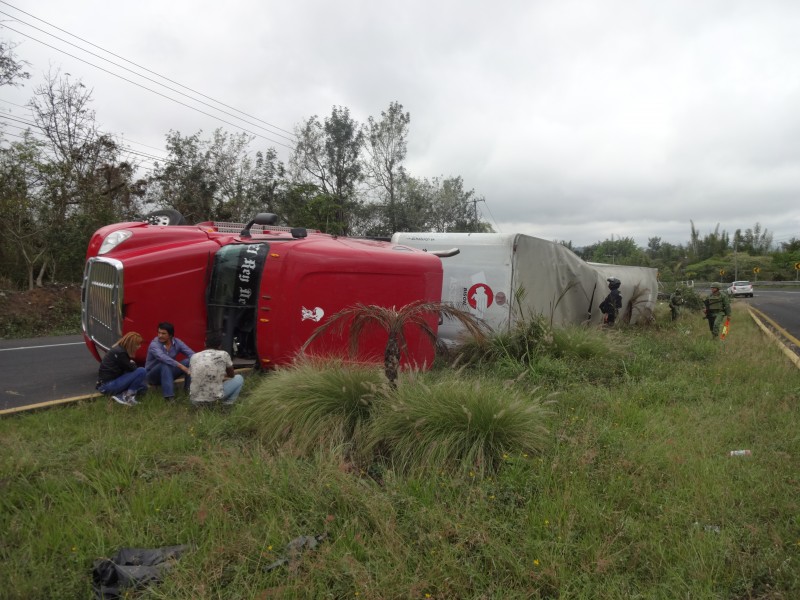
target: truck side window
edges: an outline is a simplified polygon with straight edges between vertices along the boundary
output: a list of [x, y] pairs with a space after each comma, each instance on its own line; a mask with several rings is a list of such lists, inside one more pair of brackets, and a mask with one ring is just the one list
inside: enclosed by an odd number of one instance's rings
[[256, 358], [255, 322], [261, 276], [269, 247], [265, 242], [253, 244], [233, 244], [220, 248], [215, 255], [211, 276], [207, 292], [207, 330], [212, 331], [219, 331], [223, 333], [223, 349], [227, 350], [233, 357]]

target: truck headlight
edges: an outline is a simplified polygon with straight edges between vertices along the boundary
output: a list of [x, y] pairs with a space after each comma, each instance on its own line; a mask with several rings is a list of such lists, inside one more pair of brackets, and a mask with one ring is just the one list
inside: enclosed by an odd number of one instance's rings
[[104, 240], [98, 252], [99, 256], [109, 252], [123, 242], [128, 239], [134, 234], [129, 230], [121, 230], [110, 233]]

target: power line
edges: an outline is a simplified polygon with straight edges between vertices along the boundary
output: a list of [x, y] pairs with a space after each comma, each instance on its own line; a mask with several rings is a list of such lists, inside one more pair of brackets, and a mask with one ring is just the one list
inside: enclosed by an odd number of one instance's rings
[[[279, 133], [271, 131], [264, 127], [241, 118], [232, 113], [222, 110], [208, 103], [193, 97], [181, 91], [171, 87], [110, 60], [100, 55], [85, 49], [69, 41], [54, 35], [40, 28], [20, 20], [16, 18], [16, 21], [52, 37], [60, 41], [107, 62], [114, 66], [122, 69], [146, 80], [156, 84], [210, 108], [237, 119], [241, 120], [249, 125], [261, 128], [271, 134], [276, 135], [292, 142], [293, 140]], [[15, 18], [14, 16], [0, 10], [0, 14]]]
[[[128, 139], [128, 140], [121, 139], [119, 135], [115, 134], [106, 133], [105, 135], [110, 135], [120, 140], [120, 144], [124, 145], [125, 143], [138, 145], [149, 149], [158, 151], [162, 151], [162, 148], [155, 147], [133, 140]], [[4, 102], [13, 106], [16, 106], [20, 108], [26, 109], [31, 108], [26, 105], [22, 105], [0, 98], [0, 102]], [[1, 112], [0, 116], [2, 116]]]
[[492, 213], [487, 202], [484, 199], [484, 204], [488, 213], [489, 213], [491, 219], [494, 223], [496, 230], [497, 233], [502, 233], [501, 229], [496, 219]]
[[8, 26], [4, 25], [5, 28], [73, 58], [93, 67], [146, 90], [200, 113], [237, 128], [247, 133], [293, 150], [293, 147], [253, 131], [247, 129], [242, 126], [220, 118], [220, 117], [204, 111], [159, 92], [104, 68], [89, 62], [81, 58], [22, 32]]
[[[246, 112], [224, 103], [192, 88], [171, 79], [134, 62], [89, 41], [21, 9], [3, 0], [0, 0], [0, 3], [7, 5], [11, 8], [66, 34], [102, 51], [137, 67], [145, 71], [190, 91], [195, 94], [210, 100], [220, 105], [263, 123], [276, 130], [289, 134], [294, 137], [294, 133], [270, 123]], [[32, 25], [26, 24], [53, 37], [59, 38]], [[291, 139], [279, 134], [275, 134], [277, 135], [291, 141]], [[96, 56], [98, 56], [82, 48], [80, 49]], [[65, 40], [61, 40], [74, 46], [79, 47]], [[6, 15], [14, 18], [12, 15]], [[120, 65], [115, 65], [124, 68]]]
[[[0, 119], [9, 119], [17, 123], [21, 123], [28, 127], [24, 127], [3, 121], [6, 125], [20, 129], [29, 129], [33, 135], [37, 135], [42, 139], [48, 140], [47, 136], [39, 130], [39, 126], [34, 123], [8, 115], [0, 115]], [[147, 159], [150, 161], [160, 161], [166, 164], [173, 162], [165, 158], [138, 151], [120, 143], [120, 146], [124, 153], [133, 155]], [[85, 136], [76, 136], [76, 139], [87, 141], [94, 141], [90, 138]], [[99, 132], [100, 135], [110, 135]]]

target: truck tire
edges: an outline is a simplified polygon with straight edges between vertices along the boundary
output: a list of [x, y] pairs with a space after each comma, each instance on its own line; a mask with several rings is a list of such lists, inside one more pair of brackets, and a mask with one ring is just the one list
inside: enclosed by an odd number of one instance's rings
[[150, 212], [145, 217], [145, 221], [151, 225], [166, 225], [170, 226], [185, 225], [188, 223], [181, 213], [173, 209], [161, 209]]

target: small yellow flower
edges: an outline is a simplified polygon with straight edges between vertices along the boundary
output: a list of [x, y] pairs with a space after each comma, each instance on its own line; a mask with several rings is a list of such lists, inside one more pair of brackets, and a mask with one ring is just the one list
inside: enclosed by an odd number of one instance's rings
[[272, 545], [269, 545], [267, 549], [268, 551], [272, 551], [273, 547]]
[[475, 477], [475, 473], [472, 471], [470, 471], [469, 475], [472, 479], [473, 478]]
[[495, 495], [490, 495], [489, 498], [490, 500], [494, 500], [495, 499]]
[[539, 566], [540, 562], [538, 559], [534, 559], [533, 563], [535, 567], [536, 566]]
[[549, 524], [549, 520], [545, 519], [544, 524], [546, 525], [544, 526], [549, 526], [550, 522]]
[[75, 546], [74, 545], [71, 549], [72, 552], [76, 552], [77, 551], [77, 547]]
[[425, 593], [425, 598], [430, 598], [432, 597], [430, 593]]

